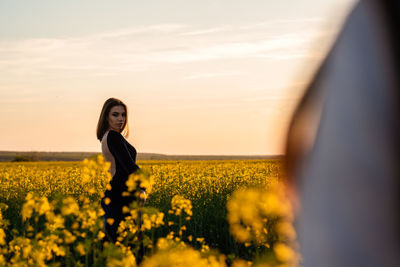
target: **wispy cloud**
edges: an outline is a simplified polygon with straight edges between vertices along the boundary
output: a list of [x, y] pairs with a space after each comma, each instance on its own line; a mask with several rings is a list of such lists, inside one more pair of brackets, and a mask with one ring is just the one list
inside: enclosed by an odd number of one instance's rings
[[206, 28], [207, 29], [193, 30], [188, 32], [184, 32], [180, 34], [183, 36], [188, 35], [202, 35], [218, 33], [224, 32], [231, 31], [233, 30], [232, 26], [220, 26], [222, 27]]
[[298, 28], [309, 27], [307, 26], [323, 23], [324, 19], [320, 17], [310, 17], [312, 18], [308, 18], [286, 19], [280, 19], [264, 21], [256, 23], [245, 25], [240, 26], [240, 29], [246, 30], [259, 29], [264, 29], [272, 27], [276, 28], [276, 27], [280, 28], [285, 27]]
[[182, 51], [171, 51], [157, 55], [159, 60], [172, 63], [183, 63], [197, 61], [201, 61], [221, 59], [254, 58], [258, 58], [285, 59], [307, 57], [308, 55], [308, 46], [315, 36], [315, 32], [310, 31], [300, 33], [284, 34], [276, 36], [270, 36], [264, 39], [251, 42], [247, 41], [237, 42], [224, 42], [210, 43], [206, 46], [198, 46]]
[[[168, 67], [168, 64], [186, 64], [213, 60], [258, 59], [264, 59], [275, 61], [298, 59], [314, 56], [309, 53], [309, 46], [319, 33], [314, 29], [297, 31], [296, 27], [301, 24], [308, 25], [318, 22], [320, 18], [308, 19], [303, 20], [263, 22], [236, 27], [228, 25], [202, 28], [181, 24], [164, 24], [127, 28], [80, 37], [50, 38], [37, 38], [21, 40], [0, 40], [0, 70], [4, 74], [16, 75], [27, 74], [31, 75], [44, 74], [51, 72], [71, 74], [92, 75], [115, 75], [127, 73], [146, 71], [156, 67]], [[218, 76], [239, 75], [247, 70], [238, 70], [232, 74], [228, 72], [186, 76], [187, 79], [209, 78]]]
[[214, 72], [212, 73], [196, 73], [185, 77], [184, 79], [190, 80], [193, 79], [209, 78], [225, 76], [236, 76], [248, 74], [245, 72]]
[[118, 29], [113, 31], [98, 34], [94, 34], [87, 37], [90, 39], [95, 39], [120, 38], [124, 39], [130, 36], [144, 35], [153, 34], [170, 34], [182, 31], [188, 27], [188, 25], [180, 24], [158, 24], [154, 25], [150, 25], [138, 27], [134, 27]]

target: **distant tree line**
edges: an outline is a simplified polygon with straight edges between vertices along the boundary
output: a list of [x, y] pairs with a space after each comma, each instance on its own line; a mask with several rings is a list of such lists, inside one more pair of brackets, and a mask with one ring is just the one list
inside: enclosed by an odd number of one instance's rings
[[10, 161], [14, 162], [30, 162], [39, 161], [39, 156], [37, 152], [30, 152], [32, 153], [25, 154], [15, 155], [13, 160]]

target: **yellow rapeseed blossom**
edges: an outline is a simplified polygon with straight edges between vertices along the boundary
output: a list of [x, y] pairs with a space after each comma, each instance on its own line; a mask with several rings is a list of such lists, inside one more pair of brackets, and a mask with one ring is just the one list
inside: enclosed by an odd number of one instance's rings
[[148, 173], [147, 171], [143, 170], [138, 170], [140, 171], [130, 174], [126, 182], [127, 187], [129, 192], [137, 191], [139, 197], [139, 194], [141, 192], [137, 189], [142, 188], [146, 189], [147, 195], [151, 193], [154, 182], [154, 176]]
[[275, 226], [276, 231], [279, 235], [280, 236], [285, 237], [285, 239], [290, 240], [295, 240], [297, 236], [296, 232], [292, 224], [293, 223], [291, 223], [287, 221], [279, 221], [281, 222], [277, 222]]
[[31, 217], [35, 207], [35, 200], [33, 199], [33, 195], [32, 193], [28, 193], [25, 199], [26, 200], [22, 207], [21, 213], [23, 220], [25, 220]]
[[[83, 266], [85, 256], [105, 260], [107, 266], [135, 266], [135, 256], [126, 249], [137, 253], [137, 248], [139, 233], [143, 233], [147, 254], [147, 263], [161, 264], [149, 266], [224, 266], [223, 257], [210, 255], [211, 249], [204, 239], [198, 237], [192, 227], [198, 225], [199, 216], [195, 214], [194, 221], [186, 225], [181, 224], [193, 216], [193, 209], [210, 209], [218, 214], [220, 206], [214, 206], [214, 201], [223, 200], [230, 194], [233, 208], [229, 215], [234, 223], [230, 224], [232, 233], [237, 240], [250, 247], [248, 252], [254, 251], [254, 245], [259, 244], [268, 249], [276, 260], [273, 264], [257, 262], [257, 266], [268, 264], [272, 266], [296, 266], [290, 262], [290, 252], [284, 246], [292, 250], [297, 257], [297, 253], [289, 243], [297, 238], [291, 223], [291, 208], [280, 196], [279, 189], [272, 194], [253, 193], [246, 197], [236, 197], [231, 193], [240, 188], [267, 187], [272, 188], [278, 179], [279, 164], [262, 161], [175, 161], [157, 162], [151, 161], [141, 164], [141, 168], [151, 170], [151, 175], [144, 173], [129, 178], [127, 183], [128, 188], [137, 193], [138, 186], [145, 187], [148, 201], [145, 206], [124, 207], [124, 212], [130, 214], [126, 221], [122, 221], [118, 230], [120, 235], [117, 244], [111, 244], [102, 251], [98, 249], [99, 241], [105, 237], [103, 221], [104, 210], [99, 205], [106, 189], [111, 189], [109, 168], [110, 164], [100, 155], [80, 162], [38, 162], [12, 164], [8, 163], [0, 163], [0, 198], [6, 200], [25, 199], [20, 212], [26, 228], [21, 231], [25, 236], [16, 236], [6, 242], [5, 229], [13, 230], [3, 223], [0, 215], [0, 256], [0, 266], [6, 258], [11, 266], [46, 266], [56, 259], [62, 266], [67, 260]], [[170, 227], [168, 236], [158, 239], [150, 238], [155, 228], [164, 225], [164, 213], [145, 208], [147, 204], [157, 207], [164, 205], [166, 199], [172, 199], [170, 214], [180, 216], [169, 222], [161, 232]], [[198, 250], [189, 247], [184, 241], [192, 242], [197, 239]], [[271, 243], [270, 235], [277, 235], [281, 245]], [[142, 229], [138, 229], [139, 209], [142, 214]], [[175, 256], [185, 259], [184, 264], [171, 258]], [[191, 255], [199, 260], [192, 264], [187, 255]], [[54, 202], [53, 198], [59, 193], [65, 196]], [[253, 208], [237, 199], [250, 203], [258, 203]], [[168, 212], [168, 208], [164, 206], [163, 211]], [[106, 223], [113, 223], [111, 217]]]
[[127, 206], [123, 206], [122, 211], [124, 213], [129, 213], [130, 211], [130, 210]]
[[64, 227], [64, 218], [62, 215], [58, 214], [57, 215], [52, 212], [48, 212], [46, 215], [47, 220], [46, 225], [46, 227], [52, 231], [54, 231], [57, 229], [63, 229]]
[[113, 255], [113, 257], [111, 257], [107, 258], [106, 262], [106, 266], [109, 267], [136, 267], [136, 260], [131, 250], [127, 249], [125, 248], [127, 247], [121, 247], [121, 252], [117, 254], [119, 255]]
[[69, 230], [64, 229], [63, 232], [64, 236], [64, 240], [66, 244], [70, 244], [74, 242], [76, 240], [76, 236], [75, 236], [68, 231]]
[[[284, 192], [283, 185], [279, 183], [275, 183], [266, 188], [249, 188], [235, 191], [232, 195], [227, 204], [228, 214], [227, 218], [230, 225], [230, 232], [239, 242], [244, 243], [245, 247], [249, 247], [252, 244], [259, 245], [269, 248], [272, 244], [275, 258], [281, 265], [292, 266], [297, 266], [300, 258], [297, 253], [293, 248], [295, 245], [296, 233], [292, 224], [293, 215], [289, 201]], [[270, 239], [269, 235], [275, 236], [276, 235], [281, 242], [274, 243], [268, 243]], [[269, 265], [269, 262], [258, 262], [257, 266], [264, 264]]]
[[105, 233], [104, 233], [101, 231], [99, 231], [97, 237], [100, 241], [101, 240], [105, 237]]
[[269, 229], [267, 229], [268, 224], [268, 220], [272, 219], [280, 223], [276, 229], [278, 233], [284, 234], [292, 240], [295, 236], [294, 231], [290, 224], [293, 217], [289, 200], [285, 198], [283, 189], [280, 184], [275, 184], [263, 189], [255, 188], [250, 188], [235, 191], [231, 197], [227, 204], [228, 215], [227, 218], [230, 225], [230, 231], [237, 240], [242, 243], [253, 242], [257, 244], [264, 244], [268, 239]]
[[178, 216], [182, 214], [181, 213], [183, 210], [188, 216], [192, 216], [192, 205], [190, 200], [183, 197], [184, 196], [178, 195], [176, 195], [172, 198], [171, 203], [171, 209], [172, 207], [171, 213], [173, 213]]
[[84, 246], [82, 243], [78, 243], [76, 247], [75, 248], [76, 251], [82, 256], [86, 254]]
[[278, 243], [276, 244], [275, 244], [273, 249], [277, 259], [282, 262], [286, 263], [291, 266], [295, 266], [298, 260], [298, 256], [296, 252], [290, 247], [282, 243]]
[[218, 257], [211, 255], [208, 257], [202, 257], [200, 252], [189, 247], [184, 247], [178, 244], [177, 242], [175, 246], [166, 243], [169, 242], [165, 239], [156, 246], [160, 249], [155, 254], [150, 257], [145, 259], [141, 266], [142, 267], [185, 267], [189, 266], [194, 267], [202, 267], [206, 266], [221, 267], [225, 267], [224, 257]]
[[252, 263], [253, 262], [243, 260], [241, 259], [235, 259], [232, 264], [231, 267], [250, 267]]
[[110, 225], [112, 225], [114, 223], [114, 219], [112, 218], [107, 218], [106, 222]]
[[0, 245], [5, 245], [6, 243], [5, 241], [6, 235], [3, 229], [0, 228]]
[[79, 214], [79, 206], [75, 199], [71, 197], [66, 197], [68, 198], [63, 199], [62, 204], [63, 202], [63, 205], [61, 209], [62, 214], [65, 216], [67, 216], [71, 214], [77, 215], [78, 212]]

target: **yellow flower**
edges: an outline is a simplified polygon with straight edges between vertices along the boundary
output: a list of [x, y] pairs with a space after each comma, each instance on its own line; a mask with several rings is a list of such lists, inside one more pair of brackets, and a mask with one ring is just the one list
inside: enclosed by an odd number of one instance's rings
[[67, 216], [71, 214], [76, 214], [76, 216], [79, 212], [79, 206], [77, 202], [72, 197], [68, 197], [62, 200], [63, 204], [63, 205], [61, 209], [62, 214], [65, 216]]
[[171, 202], [172, 212], [173, 212], [178, 216], [180, 215], [183, 210], [188, 216], [192, 216], [192, 205], [190, 200], [183, 197], [184, 196], [179, 195], [175, 195], [172, 199]]
[[71, 227], [73, 229], [78, 229], [79, 227], [79, 223], [78, 222], [74, 222]]
[[216, 267], [225, 267], [224, 257], [222, 255], [217, 258], [212, 255], [208, 257], [202, 257], [199, 251], [197, 251], [189, 247], [181, 247], [177, 242], [175, 246], [167, 245], [165, 240], [161, 242], [163, 242], [166, 249], [158, 250], [155, 254], [150, 257], [145, 259], [140, 267], [160, 267], [164, 266], [179, 267], [188, 267], [186, 266], [195, 267], [213, 266]]
[[114, 223], [114, 219], [112, 218], [107, 218], [106, 221], [109, 225], [112, 225]]
[[127, 206], [123, 206], [122, 211], [124, 213], [129, 213], [130, 211], [130, 210]]
[[101, 240], [105, 237], [105, 233], [104, 233], [101, 231], [99, 231], [97, 237], [100, 241]]
[[0, 228], [0, 245], [5, 245], [5, 241], [6, 235], [3, 229]]
[[240, 259], [235, 259], [237, 260], [234, 260], [231, 266], [232, 267], [249, 267], [251, 266], [251, 262]]
[[296, 254], [293, 250], [293, 249], [286, 245], [282, 243], [276, 243], [273, 249], [276, 256], [279, 261], [284, 262], [293, 262], [297, 260]]
[[30, 200], [26, 200], [28, 201], [24, 203], [21, 212], [21, 214], [24, 221], [27, 219], [29, 219], [31, 217], [35, 206], [34, 205], [34, 200], [29, 199]]
[[64, 236], [64, 240], [66, 244], [70, 244], [74, 242], [76, 239], [76, 237], [69, 232], [69, 231], [65, 229], [63, 230]]
[[5, 266], [6, 266], [6, 260], [2, 254], [0, 254], [0, 265]]
[[282, 222], [278, 222], [275, 227], [278, 234], [281, 236], [285, 237], [289, 240], [295, 240], [297, 235], [294, 228], [292, 224], [287, 221], [280, 221]]
[[[292, 215], [290, 205], [280, 184], [274, 184], [266, 188], [251, 188], [236, 190], [231, 196], [227, 203], [227, 207], [228, 213], [227, 217], [230, 227], [230, 232], [238, 242], [245, 243], [245, 246], [250, 246], [250, 242], [260, 245], [266, 246], [268, 242], [270, 231], [273, 236], [275, 230], [281, 239], [286, 239], [295, 240], [295, 231], [291, 224]], [[269, 222], [270, 218], [273, 221]]]
[[78, 244], [75, 248], [76, 251], [82, 256], [86, 254], [84, 246], [82, 243], [78, 243]]

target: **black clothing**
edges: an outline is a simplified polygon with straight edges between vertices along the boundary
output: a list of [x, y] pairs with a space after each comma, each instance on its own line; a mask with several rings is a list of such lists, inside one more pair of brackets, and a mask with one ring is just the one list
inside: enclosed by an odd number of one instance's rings
[[[122, 213], [122, 207], [131, 205], [129, 204], [136, 199], [133, 195], [133, 191], [130, 196], [122, 196], [122, 192], [127, 191], [126, 182], [130, 174], [135, 172], [140, 169], [136, 163], [136, 159], [137, 153], [135, 148], [118, 132], [111, 130], [109, 130], [107, 137], [107, 145], [115, 160], [115, 173], [110, 182], [111, 190], [106, 190], [104, 196], [101, 201], [101, 205], [105, 213], [104, 217], [105, 221], [105, 228], [106, 233], [111, 240], [115, 243], [117, 236], [117, 231], [120, 221], [123, 220], [126, 215]], [[111, 226], [106, 220], [110, 218], [114, 219], [114, 222]], [[105, 198], [109, 198], [111, 201], [107, 206], [104, 202]]]
[[134, 172], [140, 169], [136, 164], [136, 160], [137, 154], [136, 149], [118, 132], [110, 130], [107, 137], [107, 144], [110, 151], [115, 159], [115, 167], [116, 171], [110, 183], [112, 188], [111, 191], [106, 190], [105, 195], [111, 199], [120, 199], [123, 191], [127, 191], [127, 187], [125, 183], [127, 180], [129, 175]]

